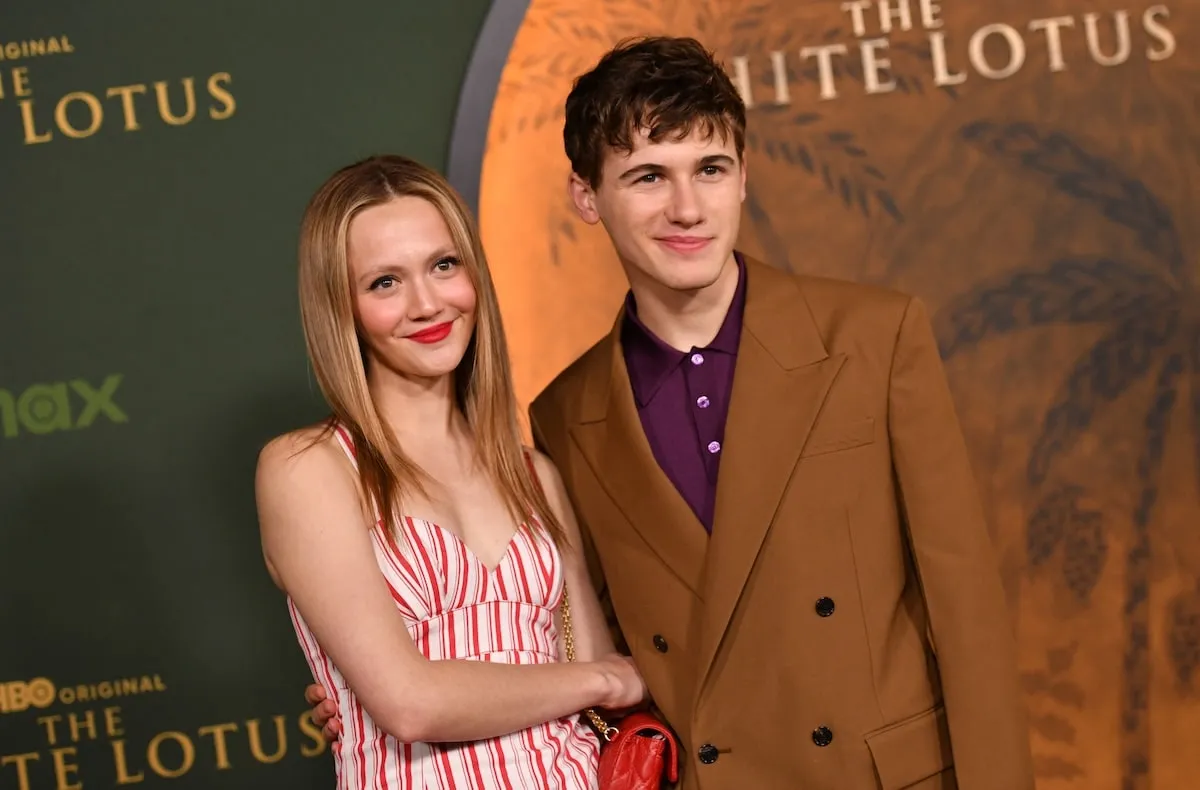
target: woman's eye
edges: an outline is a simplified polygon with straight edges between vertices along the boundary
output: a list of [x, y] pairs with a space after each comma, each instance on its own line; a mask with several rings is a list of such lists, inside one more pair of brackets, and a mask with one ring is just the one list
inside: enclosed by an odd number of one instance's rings
[[460, 263], [455, 257], [446, 257], [437, 261], [434, 265], [437, 270], [443, 272], [448, 272]]
[[391, 276], [383, 276], [374, 281], [370, 286], [370, 290], [377, 290], [381, 288], [385, 288], [395, 284], [395, 279]]

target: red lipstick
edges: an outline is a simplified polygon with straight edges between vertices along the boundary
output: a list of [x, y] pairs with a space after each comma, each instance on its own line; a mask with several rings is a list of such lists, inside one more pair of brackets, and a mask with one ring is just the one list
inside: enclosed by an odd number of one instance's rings
[[427, 344], [435, 343], [445, 339], [450, 333], [453, 325], [453, 321], [447, 321], [407, 335], [407, 339], [420, 343]]

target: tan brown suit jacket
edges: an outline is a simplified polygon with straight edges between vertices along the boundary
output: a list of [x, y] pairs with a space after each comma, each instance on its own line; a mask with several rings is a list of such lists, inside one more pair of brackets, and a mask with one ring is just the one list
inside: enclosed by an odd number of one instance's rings
[[619, 325], [554, 380], [530, 407], [535, 441], [557, 464], [579, 517], [602, 598], [608, 596], [623, 635], [656, 703], [683, 741], [681, 785], [688, 790], [1028, 790], [1034, 786], [1026, 721], [1018, 683], [1013, 630], [988, 532], [928, 317], [919, 301], [886, 290], [819, 278], [793, 276], [749, 259], [747, 300], [721, 462], [711, 539], [656, 462], [640, 425], [619, 343]]

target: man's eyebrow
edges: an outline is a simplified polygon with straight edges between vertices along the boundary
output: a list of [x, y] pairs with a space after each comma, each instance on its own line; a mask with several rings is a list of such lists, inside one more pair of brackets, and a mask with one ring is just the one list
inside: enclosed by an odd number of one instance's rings
[[[623, 172], [618, 176], [618, 180], [624, 181], [634, 177], [638, 177], [646, 174], [663, 172], [665, 168], [660, 164], [651, 162], [637, 165]], [[714, 165], [723, 165], [731, 168], [735, 163], [734, 159], [726, 154], [710, 154], [699, 159], [696, 164], [697, 169]]]
[[630, 177], [644, 175], [650, 173], [660, 172], [664, 169], [661, 165], [654, 163], [644, 163], [635, 166], [625, 171], [617, 177], [621, 180], [625, 180]]

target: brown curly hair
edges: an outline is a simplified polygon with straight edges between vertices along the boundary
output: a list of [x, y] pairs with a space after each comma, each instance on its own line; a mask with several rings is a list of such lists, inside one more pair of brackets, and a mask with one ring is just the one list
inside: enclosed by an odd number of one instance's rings
[[576, 79], [565, 105], [564, 146], [574, 172], [594, 188], [599, 186], [602, 163], [608, 150], [631, 154], [635, 135], [645, 129], [651, 142], [685, 138], [696, 128], [709, 137], [719, 133], [724, 141], [732, 137], [739, 158], [743, 155], [746, 119], [744, 103], [733, 82], [712, 53], [693, 37], [657, 37], [626, 39], [604, 55], [594, 68]]

